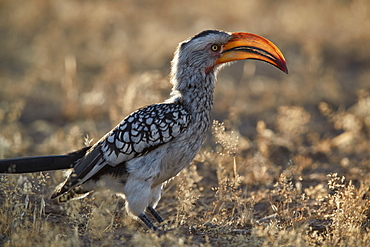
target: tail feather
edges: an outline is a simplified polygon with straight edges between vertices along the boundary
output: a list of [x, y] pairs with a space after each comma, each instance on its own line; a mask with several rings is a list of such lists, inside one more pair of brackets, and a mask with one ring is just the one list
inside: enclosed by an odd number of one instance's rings
[[78, 160], [82, 158], [91, 147], [86, 147], [80, 150], [64, 155], [43, 156], [29, 157], [6, 159], [0, 160], [0, 173], [25, 173], [45, 171], [54, 170], [66, 169], [73, 168]]
[[[85, 191], [80, 188], [82, 187], [76, 187], [70, 190], [66, 193], [63, 194], [58, 197], [58, 202], [61, 203], [68, 202], [66, 201], [80, 199], [85, 197], [94, 191]], [[52, 199], [54, 198], [56, 197], [52, 197]]]
[[50, 198], [53, 199], [59, 197], [64, 194], [70, 191], [74, 188], [84, 183], [85, 182], [105, 167], [106, 162], [101, 153], [100, 147], [95, 147], [89, 154], [80, 159], [69, 176], [66, 181], [61, 184], [55, 191]]

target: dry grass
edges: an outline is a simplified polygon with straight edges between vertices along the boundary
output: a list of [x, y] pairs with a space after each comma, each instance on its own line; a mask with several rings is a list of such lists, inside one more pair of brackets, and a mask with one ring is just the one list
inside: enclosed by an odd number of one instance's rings
[[270, 66], [255, 61], [239, 62], [221, 72], [215, 94], [214, 118], [218, 120], [193, 165], [167, 184], [158, 209], [166, 220], [160, 227], [166, 231], [160, 235], [149, 231], [139, 222], [133, 220], [124, 212], [124, 202], [116, 197], [99, 194], [77, 201], [60, 204], [48, 200], [52, 190], [63, 178], [63, 172], [0, 176], [0, 246], [82, 246], [311, 246], [370, 246], [370, 177], [370, 2], [365, 0], [335, 1], [226, 1], [90, 1], [2, 0], [0, 6], [0, 158], [66, 153], [82, 146], [86, 137], [96, 140], [137, 107], [165, 100], [171, 87], [167, 81], [170, 59], [178, 42], [204, 29], [216, 28], [231, 31], [249, 31], [265, 36], [278, 45], [286, 56], [290, 73], [288, 77]]

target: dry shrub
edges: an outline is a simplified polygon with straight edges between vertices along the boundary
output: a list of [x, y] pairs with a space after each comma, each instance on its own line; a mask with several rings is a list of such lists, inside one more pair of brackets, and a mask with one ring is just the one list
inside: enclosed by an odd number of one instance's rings
[[344, 177], [340, 177], [336, 174], [329, 174], [330, 179], [328, 183], [329, 189], [335, 193], [327, 195], [327, 205], [329, 214], [324, 217], [332, 220], [332, 223], [329, 228], [327, 238], [322, 242], [335, 246], [365, 246], [370, 244], [369, 222], [370, 218], [368, 212], [370, 205], [369, 200], [364, 197], [369, 190], [369, 183], [361, 183], [360, 187], [356, 188], [351, 180], [347, 184]]
[[241, 182], [246, 179], [238, 174], [238, 169], [236, 157], [238, 153], [239, 144], [238, 142], [239, 136], [233, 131], [226, 131], [224, 124], [214, 120], [212, 130], [217, 142], [222, 146], [218, 153], [219, 157], [217, 161], [217, 166], [216, 170], [217, 174], [218, 186], [213, 188], [216, 192], [216, 201], [214, 202], [213, 217], [212, 222], [223, 225], [238, 227], [245, 227], [249, 225], [252, 219], [252, 215], [253, 199], [245, 196], [242, 189]]
[[199, 210], [197, 202], [201, 194], [198, 184], [202, 177], [197, 173], [196, 166], [192, 165], [187, 169], [180, 173], [180, 175], [175, 179], [179, 180], [177, 184], [176, 192], [176, 196], [178, 201], [177, 204], [177, 208], [176, 223], [180, 226], [184, 224], [184, 221], [189, 218], [193, 218], [197, 216]]
[[[350, 180], [347, 184], [344, 177], [340, 177], [336, 174], [329, 174], [328, 186], [324, 188], [320, 185], [306, 189], [302, 192], [296, 182], [295, 186], [283, 173], [272, 192], [272, 197], [271, 206], [276, 215], [268, 217], [257, 221], [260, 225], [255, 227], [253, 231], [252, 239], [262, 245], [293, 245], [306, 246], [310, 245], [337, 246], [366, 246], [370, 243], [369, 234], [369, 202], [364, 196], [368, 194], [369, 184], [363, 183], [357, 189]], [[294, 235], [299, 235], [299, 237], [291, 237]]]
[[278, 110], [278, 115], [276, 121], [276, 127], [281, 134], [289, 138], [295, 138], [303, 133], [307, 132], [307, 124], [310, 119], [310, 114], [301, 107], [297, 106], [281, 106]]
[[297, 181], [294, 185], [291, 179], [293, 179], [286, 176], [283, 172], [280, 176], [279, 180], [274, 186], [274, 190], [272, 191], [272, 195], [276, 195], [271, 200], [271, 206], [273, 210], [277, 215], [278, 223], [281, 228], [286, 229], [298, 225], [299, 222], [303, 222], [309, 212], [308, 206], [306, 200], [307, 199], [306, 195], [302, 193], [300, 181]]
[[[26, 245], [30, 239], [34, 239], [39, 242], [42, 241], [39, 236], [46, 233], [43, 228], [47, 226], [45, 219], [45, 208], [46, 204], [44, 198], [36, 196], [45, 192], [44, 190], [48, 177], [41, 173], [33, 173], [35, 174], [16, 176], [0, 176], [2, 186], [0, 187], [1, 197], [0, 218], [0, 232], [2, 232], [3, 236], [9, 236], [10, 241], [5, 243], [12, 245]], [[20, 234], [22, 232], [25, 234]]]

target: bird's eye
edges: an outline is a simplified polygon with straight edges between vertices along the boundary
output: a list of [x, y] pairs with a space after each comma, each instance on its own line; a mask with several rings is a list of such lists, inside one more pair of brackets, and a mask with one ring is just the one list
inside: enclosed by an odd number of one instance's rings
[[220, 48], [220, 46], [216, 44], [214, 44], [211, 46], [211, 50], [214, 52], [218, 51]]

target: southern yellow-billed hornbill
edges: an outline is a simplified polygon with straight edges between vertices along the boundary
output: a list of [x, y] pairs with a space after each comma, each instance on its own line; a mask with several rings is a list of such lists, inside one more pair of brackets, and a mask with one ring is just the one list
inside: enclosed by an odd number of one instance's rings
[[213, 93], [217, 73], [223, 64], [237, 60], [256, 59], [270, 63], [286, 73], [288, 72], [283, 55], [273, 43], [262, 37], [248, 33], [230, 33], [213, 30], [204, 31], [189, 39], [179, 44], [172, 61], [171, 82], [173, 84], [172, 97], [163, 103], [151, 105], [137, 110], [127, 117], [93, 146], [67, 155], [23, 158], [11, 159], [0, 161], [0, 172], [7, 172], [11, 165], [13, 172], [32, 172], [36, 171], [73, 168], [72, 173], [62, 185], [53, 193], [52, 197], [64, 201], [92, 192], [100, 186], [106, 187], [125, 198], [127, 211], [134, 217], [139, 217], [149, 228], [157, 229], [146, 215], [147, 209], [159, 223], [163, 220], [154, 209], [161, 197], [162, 184], [188, 166], [199, 150], [205, 138], [207, 129], [211, 126], [211, 111], [213, 103]]

